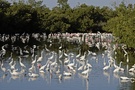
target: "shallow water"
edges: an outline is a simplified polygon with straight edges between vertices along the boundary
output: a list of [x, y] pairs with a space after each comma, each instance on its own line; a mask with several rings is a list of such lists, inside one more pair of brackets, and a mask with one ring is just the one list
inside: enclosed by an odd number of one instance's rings
[[[40, 89], [41, 90], [47, 89], [48, 90], [64, 90], [68, 89], [83, 90], [91, 90], [89, 89], [96, 90], [100, 89], [103, 90], [121, 90], [122, 88], [125, 90], [126, 87], [126, 90], [130, 90], [131, 82], [121, 83], [119, 79], [120, 76], [113, 73], [113, 66], [110, 70], [106, 71], [103, 71], [103, 59], [100, 53], [97, 56], [98, 60], [91, 60], [90, 57], [88, 58], [90, 62], [89, 62], [92, 66], [91, 70], [89, 73], [89, 77], [87, 78], [83, 77], [79, 72], [80, 71], [76, 71], [76, 72], [74, 75], [70, 76], [67, 77], [63, 76], [62, 80], [59, 80], [57, 76], [53, 73], [53, 74], [54, 75], [50, 76], [49, 72], [46, 71], [44, 76], [40, 76], [36, 78], [30, 78], [27, 73], [29, 72], [27, 71], [26, 72], [26, 76], [19, 76], [10, 77], [12, 76], [8, 73], [7, 72], [7, 76], [4, 77], [1, 70], [0, 76], [1, 76], [0, 82], [0, 86], [2, 90], [10, 90], [11, 88], [14, 90], [34, 90]], [[23, 59], [23, 63], [27, 66], [26, 71], [28, 68], [29, 67], [31, 67], [28, 61], [28, 60]], [[17, 63], [16, 68], [20, 68], [19, 63]], [[7, 64], [8, 66], [8, 62], [5, 62], [4, 64], [5, 68]], [[121, 75], [124, 76], [125, 74], [125, 73]], [[106, 58], [107, 60], [107, 57]], [[61, 67], [62, 69], [62, 66]]]
[[[95, 52], [96, 54], [95, 56], [91, 54], [86, 53], [86, 60], [82, 61], [86, 63], [87, 62], [93, 66], [89, 69], [88, 77], [80, 73], [84, 70], [80, 70], [82, 71], [77, 70], [81, 65], [79, 59], [75, 59], [75, 57], [78, 53], [78, 49], [82, 49], [83, 48], [74, 47], [69, 49], [67, 53], [69, 56], [69, 54], [73, 54], [70, 58], [70, 56], [67, 57], [63, 55], [62, 58], [58, 59], [58, 55], [59, 56], [61, 55], [57, 53], [55, 49], [57, 46], [54, 45], [52, 48], [54, 49], [48, 48], [51, 50], [49, 52], [44, 48], [37, 50], [36, 54], [37, 54], [39, 58], [40, 56], [41, 51], [43, 51], [43, 58], [41, 62], [39, 63], [35, 63], [35, 68], [36, 68], [35, 72], [39, 75], [39, 77], [35, 77], [33, 78], [29, 76], [29, 68], [30, 68], [32, 64], [30, 63], [32, 62], [31, 55], [28, 55], [28, 57], [21, 57], [22, 61], [22, 63], [26, 66], [25, 71], [22, 75], [17, 76], [13, 76], [8, 72], [5, 73], [5, 75], [1, 69], [0, 70], [0, 84], [1, 90], [38, 90], [36, 89], [43, 90], [70, 90], [96, 90], [134, 90], [135, 84], [129, 81], [123, 82], [121, 82], [120, 78], [121, 76], [134, 77], [134, 75], [129, 74], [128, 69], [132, 66], [125, 63], [122, 64], [122, 68], [123, 68], [126, 70], [122, 73], [115, 73], [113, 72], [114, 68], [114, 66], [111, 66], [109, 70], [105, 71], [103, 70], [104, 66], [104, 57], [106, 61], [106, 65], [108, 65], [108, 59], [109, 61], [108, 54], [103, 50], [96, 50], [91, 52]], [[51, 68], [52, 71], [51, 72], [46, 70], [43, 71], [46, 73], [42, 74], [41, 73], [40, 74], [38, 65], [43, 65], [47, 62], [49, 57], [51, 56], [51, 52], [55, 52], [55, 57], [50, 61], [54, 62], [56, 58], [57, 64], [55, 68]], [[65, 76], [63, 75], [64, 71], [68, 70], [67, 65], [63, 63], [65, 58], [69, 58], [71, 63], [72, 63], [74, 58], [75, 60], [75, 65], [77, 65], [77, 67], [74, 67], [75, 72], [74, 73], [73, 71], [71, 76]], [[5, 69], [10, 69], [9, 63], [11, 60], [10, 61], [7, 57], [3, 59], [3, 67], [7, 68]], [[14, 56], [14, 61], [16, 61], [16, 65], [15, 68], [19, 70], [17, 71], [21, 71], [22, 70], [19, 62], [18, 56]], [[58, 69], [59, 66], [60, 73], [59, 74], [55, 74]], [[119, 62], [116, 62], [116, 65], [119, 65]], [[62, 75], [62, 78], [59, 78], [59, 75]], [[83, 56], [84, 52], [83, 52], [80, 57]], [[105, 56], [103, 57], [103, 52]], [[72, 43], [71, 48], [73, 45]], [[91, 48], [95, 49], [94, 47]]]

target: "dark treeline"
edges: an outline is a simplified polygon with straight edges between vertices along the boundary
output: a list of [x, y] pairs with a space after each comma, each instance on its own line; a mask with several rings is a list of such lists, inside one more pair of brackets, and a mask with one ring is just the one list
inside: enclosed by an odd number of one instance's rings
[[135, 31], [135, 5], [129, 4], [130, 5], [125, 5], [123, 1], [120, 5], [114, 5], [114, 9], [110, 8], [106, 6], [102, 7], [83, 4], [77, 6], [73, 8], [69, 7], [68, 0], [58, 0], [58, 5], [55, 7], [51, 9], [47, 7], [43, 3], [42, 1], [30, 0], [19, 0], [18, 2], [14, 2], [10, 3], [8, 1], [4, 0], [0, 0], [0, 33], [21, 33], [28, 32], [26, 33], [40, 32], [44, 32], [48, 34], [50, 33], [65, 32], [73, 33], [78, 32], [86, 33], [87, 32], [98, 32], [96, 31], [105, 32], [111, 32], [117, 37], [116, 41], [127, 44], [129, 48], [130, 47], [135, 47], [135, 39], [134, 35]]
[[94, 6], [89, 6], [85, 4], [79, 5], [74, 8], [72, 8], [68, 5], [67, 1], [69, 0], [58, 0], [58, 5], [55, 7], [51, 9], [42, 4], [42, 1], [30, 0], [24, 2], [23, 0], [19, 0], [18, 2], [13, 2], [12, 4], [4, 0], [0, 0], [0, 26], [1, 30], [0, 31], [1, 33], [4, 32], [12, 33], [17, 32], [21, 33], [22, 32], [29, 32], [27, 33], [36, 32], [42, 32], [42, 31], [50, 33], [50, 32], [54, 33], [59, 32], [90, 32], [91, 30], [94, 32], [98, 31], [102, 31], [102, 27], [107, 21], [109, 19], [115, 16], [117, 15], [113, 12], [113, 10], [108, 7], [104, 7], [102, 8]]

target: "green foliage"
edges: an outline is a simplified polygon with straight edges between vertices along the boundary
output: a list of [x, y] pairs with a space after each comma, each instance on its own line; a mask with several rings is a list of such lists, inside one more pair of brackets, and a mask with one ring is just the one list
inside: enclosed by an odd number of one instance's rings
[[130, 3], [127, 7], [124, 3], [121, 3], [117, 8], [116, 6], [116, 11], [114, 12], [117, 12], [117, 15], [114, 17], [108, 20], [107, 23], [104, 28], [105, 30], [111, 32], [117, 37], [118, 37], [118, 38], [117, 42], [122, 43], [128, 44], [126, 45], [129, 47], [133, 47], [134, 49], [135, 45], [135, 36], [134, 38], [135, 30], [135, 15], [134, 17], [135, 13], [135, 8], [133, 8], [133, 7]]
[[85, 4], [83, 4], [72, 9], [69, 5], [68, 2], [68, 0], [58, 0], [58, 6], [55, 7], [51, 10], [41, 3], [44, 1], [40, 0], [29, 0], [25, 2], [24, 0], [20, 0], [17, 2], [13, 2], [11, 6], [10, 3], [9, 3], [5, 1], [1, 0], [0, 3], [4, 3], [0, 8], [0, 13], [1, 17], [3, 17], [0, 21], [5, 23], [1, 23], [2, 29], [5, 31], [0, 30], [0, 32], [4, 32], [7, 31], [10, 33], [21, 32], [19, 33], [26, 32], [30, 32], [28, 33], [35, 32], [41, 32], [43, 31], [47, 33], [66, 32], [88, 32], [92, 30], [98, 31], [96, 30], [101, 30], [103, 25], [104, 25], [110, 16], [108, 13], [110, 9], [106, 7], [107, 8], [101, 8], [93, 6], [89, 6]]
[[59, 7], [63, 9], [66, 9], [70, 7], [68, 3], [67, 4], [68, 0], [58, 0], [57, 2]]
[[[74, 26], [74, 28], [81, 32], [86, 32], [87, 29], [87, 31], [90, 30], [92, 28], [94, 23], [92, 17], [91, 19], [91, 15], [90, 11], [91, 13], [91, 8], [90, 8], [86, 5], [84, 4], [80, 6], [79, 7], [74, 9], [73, 15], [72, 19], [73, 17], [72, 21], [73, 20], [75, 28]], [[75, 27], [78, 26], [77, 28]]]
[[49, 28], [50, 32], [56, 33], [57, 32], [63, 32], [67, 31], [69, 27], [70, 27], [68, 18], [66, 17], [65, 10], [60, 9], [62, 8], [56, 7], [54, 8], [53, 9], [49, 14], [49, 18], [48, 16], [49, 22], [48, 20], [49, 24]]

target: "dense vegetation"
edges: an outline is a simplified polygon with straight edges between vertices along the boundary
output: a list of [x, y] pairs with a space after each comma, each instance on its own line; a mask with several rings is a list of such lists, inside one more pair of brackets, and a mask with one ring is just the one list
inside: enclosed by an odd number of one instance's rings
[[116, 40], [117, 41], [119, 42], [117, 43], [125, 43], [128, 47], [129, 48], [135, 48], [135, 43], [134, 45], [135, 41], [135, 35], [134, 37], [135, 33], [135, 4], [134, 6], [131, 4], [130, 3], [127, 7], [123, 2], [118, 6], [114, 8], [116, 9], [114, 10], [117, 14], [114, 18], [110, 18], [107, 22], [107, 23], [104, 28], [104, 30], [111, 32], [117, 37]]
[[114, 6], [114, 9], [110, 8], [106, 6], [102, 7], [95, 6], [91, 6], [84, 4], [79, 5], [73, 8], [69, 7], [68, 0], [58, 0], [58, 5], [55, 7], [51, 9], [47, 7], [43, 3], [42, 1], [30, 0], [19, 0], [18, 2], [14, 2], [10, 3], [8, 1], [4, 0], [0, 0], [0, 33], [21, 33], [25, 32], [29, 33], [36, 32], [44, 32], [48, 33], [65, 32], [73, 32], [71, 33], [78, 32], [95, 32], [99, 31], [101, 32], [105, 31], [108, 32], [112, 32], [117, 38], [118, 36], [117, 41], [123, 43], [127, 44], [129, 48], [130, 47], [134, 48], [135, 46], [135, 36], [134, 38], [135, 30], [135, 5], [129, 4], [130, 5], [126, 5], [122, 2], [119, 6]]
[[79, 5], [74, 8], [72, 8], [68, 5], [67, 1], [69, 0], [58, 0], [58, 5], [55, 7], [51, 9], [42, 4], [42, 1], [30, 0], [29, 0], [26, 2], [22, 1], [24, 0], [20, 0], [17, 2], [13, 2], [12, 4], [4, 0], [0, 0], [0, 25], [1, 29], [0, 32], [40, 32], [44, 31], [49, 33], [52, 32], [52, 33], [57, 32], [87, 32], [91, 31], [91, 30], [95, 32], [98, 30], [102, 31], [102, 26], [106, 23], [109, 18], [116, 16], [113, 14], [113, 10], [108, 7], [102, 7], [102, 8], [94, 6], [89, 6], [85, 4]]

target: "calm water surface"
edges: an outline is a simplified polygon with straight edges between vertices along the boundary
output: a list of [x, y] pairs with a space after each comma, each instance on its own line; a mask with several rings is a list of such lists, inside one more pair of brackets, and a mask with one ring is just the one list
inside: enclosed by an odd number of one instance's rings
[[[76, 60], [76, 55], [79, 54], [79, 49], [83, 50], [82, 45], [81, 47], [76, 46], [74, 47], [72, 46], [76, 44], [74, 44], [70, 43], [71, 47], [65, 52], [70, 56], [64, 56], [61, 52], [65, 51], [63, 49], [59, 49], [62, 51], [58, 51], [61, 44], [58, 45], [58, 48], [56, 45], [56, 43], [50, 47], [49, 46], [50, 42], [48, 45], [46, 42], [42, 43], [47, 45], [47, 48], [51, 51], [47, 51], [45, 47], [39, 48], [35, 47], [37, 48], [36, 54], [38, 59], [38, 57], [40, 57], [42, 50], [43, 52], [43, 57], [41, 62], [37, 62], [34, 64], [35, 68], [34, 72], [38, 74], [40, 76], [36, 77], [30, 77], [28, 73], [30, 72], [29, 69], [32, 65], [31, 62], [33, 61], [32, 56], [33, 55], [28, 55], [27, 57], [21, 56], [22, 62], [25, 66], [26, 66], [25, 71], [22, 75], [17, 76], [13, 76], [7, 71], [4, 73], [1, 68], [0, 71], [0, 86], [1, 90], [39, 90], [66, 90], [114, 90], [134, 90], [134, 83], [133, 83], [129, 81], [125, 82], [121, 82], [120, 77], [122, 76], [133, 77], [133, 76], [129, 74], [127, 70], [132, 66], [124, 63], [123, 62], [122, 67], [126, 70], [122, 73], [114, 73], [113, 70], [115, 69], [113, 65], [107, 70], [105, 71], [103, 70], [104, 66], [104, 59], [106, 63], [105, 67], [107, 64], [108, 66], [108, 59], [109, 61], [108, 53], [110, 52], [105, 52], [105, 49], [99, 49], [101, 50], [96, 49], [96, 51], [94, 47], [90, 47], [93, 49], [87, 49], [93, 53], [89, 54], [87, 50], [81, 53], [80, 57], [84, 55], [85, 52], [86, 52], [86, 56], [84, 61], [83, 62], [85, 65], [87, 62], [93, 66], [89, 69], [88, 75], [89, 76], [80, 74], [84, 70], [78, 70], [78, 68], [82, 65], [78, 57]], [[47, 63], [48, 59], [48, 58], [52, 56], [52, 52], [55, 52], [54, 58], [50, 60], [50, 64], [56, 61], [57, 61], [57, 65], [53, 66], [55, 67], [48, 66], [51, 67], [51, 71], [45, 70], [44, 71], [45, 73], [43, 74], [39, 72], [39, 66], [41, 66]], [[73, 63], [75, 58], [75, 63], [74, 68], [75, 72], [74, 72], [68, 69], [67, 64], [63, 63], [65, 58], [66, 58], [70, 59], [70, 63]], [[3, 63], [3, 67], [7, 68], [5, 69], [10, 69], [9, 62], [12, 61], [8, 59], [10, 55], [10, 53], [7, 58], [6, 56], [2, 59]], [[19, 56], [15, 55], [13, 55], [14, 60], [16, 63], [15, 68], [20, 72], [22, 69], [19, 62]], [[72, 75], [70, 76], [64, 76], [64, 71], [71, 71]], [[60, 70], [59, 74], [55, 74], [57, 70]], [[63, 47], [67, 45], [67, 42], [66, 45], [62, 44]], [[59, 58], [60, 55], [63, 55], [60, 59]], [[116, 65], [119, 65], [118, 61], [117, 63], [116, 61]], [[91, 54], [96, 52], [96, 55]], [[59, 78], [59, 76], [60, 75], [63, 77]], [[111, 53], [115, 53], [112, 50]], [[57, 51], [56, 48], [56, 46], [57, 47]], [[71, 56], [69, 55], [72, 54]], [[104, 53], [104, 58], [103, 56]]]

